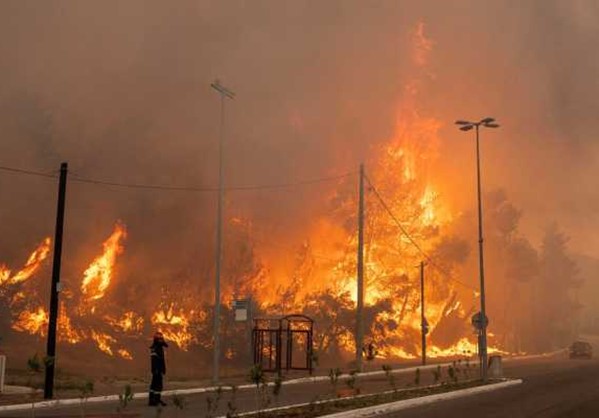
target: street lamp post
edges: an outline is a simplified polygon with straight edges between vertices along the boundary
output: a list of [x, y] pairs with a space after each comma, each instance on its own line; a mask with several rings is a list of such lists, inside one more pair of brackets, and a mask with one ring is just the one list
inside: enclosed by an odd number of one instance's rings
[[483, 381], [487, 382], [487, 324], [485, 293], [484, 268], [483, 245], [482, 210], [481, 187], [480, 160], [479, 127], [494, 128], [499, 127], [494, 118], [487, 117], [477, 122], [473, 122], [462, 120], [455, 121], [461, 131], [468, 131], [474, 128], [476, 132], [476, 152], [477, 174], [477, 188], [478, 210], [478, 232], [479, 254], [480, 299], [480, 322], [481, 326], [480, 347], [479, 346], [481, 365], [481, 373]]
[[218, 197], [217, 220], [216, 236], [215, 283], [214, 333], [213, 372], [213, 381], [216, 385], [219, 381], [220, 343], [220, 314], [221, 308], [220, 287], [220, 283], [222, 256], [222, 218], [224, 194], [223, 161], [223, 148], [225, 120], [225, 98], [233, 99], [235, 95], [232, 91], [221, 85], [218, 79], [210, 86], [220, 94], [221, 98], [221, 118], [220, 129], [219, 152], [219, 178]]

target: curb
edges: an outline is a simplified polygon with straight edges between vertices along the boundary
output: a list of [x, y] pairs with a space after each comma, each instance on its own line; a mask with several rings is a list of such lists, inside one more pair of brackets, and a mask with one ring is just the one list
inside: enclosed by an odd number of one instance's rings
[[[308, 406], [312, 404], [317, 405], [336, 402], [340, 400], [350, 400], [354, 399], [367, 398], [373, 395], [384, 395], [394, 393], [404, 392], [413, 390], [413, 388], [403, 388], [401, 389], [391, 390], [375, 393], [370, 393], [362, 394], [340, 398], [333, 398], [318, 400], [314, 402], [306, 402], [297, 404], [293, 404], [270, 408], [261, 410], [262, 413], [281, 411]], [[236, 414], [236, 417], [252, 416], [256, 415], [257, 411], [248, 411]], [[422, 387], [421, 389], [441, 386], [441, 384], [436, 384], [434, 385]], [[226, 418], [226, 416], [221, 416], [217, 418]]]
[[[80, 398], [73, 398], [71, 399], [60, 399], [30, 403], [8, 405], [0, 406], [0, 412], [16, 411], [51, 408], [61, 406], [71, 406], [81, 404], [84, 400]], [[163, 396], [199, 394], [209, 392], [213, 392], [217, 390], [219, 386], [209, 386], [209, 387], [169, 390], [162, 392]], [[329, 376], [314, 376], [283, 381], [282, 385], [291, 385], [309, 383], [325, 382], [329, 380]], [[394, 374], [413, 373], [417, 369], [425, 370], [437, 368], [438, 366], [445, 367], [453, 363], [441, 363], [423, 366], [393, 369], [390, 373]], [[119, 395], [107, 395], [87, 398], [86, 403], [115, 402], [119, 400]], [[381, 370], [368, 372], [356, 373], [356, 377], [363, 377], [384, 376], [385, 372]], [[133, 399], [137, 400], [149, 398], [147, 392], [133, 394]], [[237, 390], [253, 389], [255, 384], [245, 384], [237, 386]], [[222, 385], [220, 390], [227, 391], [231, 391], [231, 385]], [[348, 373], [339, 376], [339, 380], [345, 380], [351, 377]], [[274, 382], [269, 382], [268, 385], [273, 386]]]
[[471, 396], [477, 394], [490, 392], [501, 389], [518, 385], [523, 383], [522, 379], [516, 379], [489, 385], [481, 386], [444, 393], [404, 400], [358, 409], [350, 410], [322, 416], [322, 418], [364, 418], [377, 416], [415, 407], [431, 404], [438, 402]]

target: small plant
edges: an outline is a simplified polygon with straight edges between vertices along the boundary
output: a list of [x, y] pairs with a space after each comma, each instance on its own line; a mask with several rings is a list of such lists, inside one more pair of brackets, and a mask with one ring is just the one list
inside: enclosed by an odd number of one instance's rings
[[437, 366], [437, 368], [432, 371], [435, 385], [436, 384], [438, 384], [441, 378], [442, 373], [441, 366]]
[[177, 393], [175, 393], [172, 398], [172, 401], [175, 408], [175, 416], [178, 417], [179, 415], [179, 411], [181, 411], [185, 409], [186, 405], [186, 400], [184, 396], [180, 395]]
[[207, 413], [206, 417], [211, 418], [215, 417], [222, 397], [223, 391], [222, 387], [219, 385], [214, 393], [214, 397], [209, 395], [206, 399], [207, 407]]
[[123, 411], [127, 408], [130, 402], [132, 401], [134, 396], [131, 385], [127, 384], [124, 389], [122, 394], [119, 394], [119, 403], [117, 407], [117, 412], [122, 416]]
[[421, 373], [420, 368], [416, 368], [414, 380], [414, 384], [417, 386], [421, 385], [420, 384], [421, 378]]
[[44, 368], [46, 369], [55, 365], [55, 357], [51, 356], [44, 356], [43, 361]]
[[458, 377], [456, 371], [456, 369], [451, 365], [449, 366], [448, 367], [448, 376], [450, 380], [450, 382], [457, 383], [458, 381]]
[[384, 372], [388, 382], [391, 387], [393, 391], [397, 391], [395, 377], [392, 372], [392, 368], [390, 365], [382, 364], [382, 369]]
[[88, 380], [83, 383], [79, 388], [80, 394], [80, 398], [81, 416], [84, 417], [86, 416], [86, 411], [85, 409], [87, 402], [88, 397], [93, 393], [94, 389], [94, 384], [93, 382]]
[[463, 376], [464, 371], [461, 366], [462, 366], [461, 359], [456, 362], [454, 360], [453, 366], [455, 370], [456, 376], [456, 383], [458, 379], [459, 380], [461, 373]]
[[278, 400], [282, 389], [282, 385], [283, 381], [281, 376], [277, 375], [274, 381], [274, 384], [272, 390], [273, 396], [275, 397], [275, 401], [278, 406]]
[[356, 370], [352, 370], [349, 374], [350, 376], [347, 380], [346, 382], [347, 386], [357, 394], [361, 393], [360, 392], [360, 388], [356, 386], [357, 380], [357, 372]]
[[42, 371], [42, 364], [38, 353], [35, 353], [34, 355], [27, 360], [27, 364], [28, 370], [32, 373], [41, 373]]
[[231, 385], [231, 398], [227, 403], [227, 412], [226, 416], [227, 418], [231, 418], [236, 415], [237, 411], [236, 398], [238, 388], [235, 385]]
[[33, 380], [34, 376], [40, 374], [42, 371], [42, 363], [37, 352], [33, 356], [27, 359], [27, 368], [29, 372], [29, 378], [28, 376], [27, 386], [32, 387], [33, 385]]
[[319, 356], [318, 351], [314, 350], [312, 350], [311, 355], [311, 361], [314, 367], [319, 365]]
[[268, 385], [267, 381], [263, 371], [260, 365], [254, 365], [250, 371], [250, 379], [253, 384], [256, 385], [255, 400], [258, 413], [260, 415], [263, 406], [268, 404], [269, 400], [268, 391]]
[[269, 406], [271, 402], [271, 398], [269, 394], [268, 387], [268, 383], [266, 380], [261, 384], [260, 389], [260, 405], [259, 410], [261, 411]]
[[249, 374], [250, 381], [256, 385], [256, 387], [259, 387], [261, 383], [263, 383], [265, 379], [265, 376], [261, 366], [257, 364], [250, 369], [250, 376]]
[[337, 389], [339, 378], [342, 373], [340, 369], [338, 368], [334, 368], [336, 369], [330, 369], [329, 372], [329, 380], [332, 387], [333, 394], [335, 394]]
[[467, 359], [465, 361], [465, 366], [464, 373], [465, 377], [469, 379], [470, 377], [470, 372], [471, 368], [470, 361], [471, 360]]

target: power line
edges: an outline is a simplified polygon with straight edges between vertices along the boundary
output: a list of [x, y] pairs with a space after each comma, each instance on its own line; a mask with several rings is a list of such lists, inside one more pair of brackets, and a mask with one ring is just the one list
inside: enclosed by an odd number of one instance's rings
[[[198, 187], [180, 186], [160, 185], [148, 184], [130, 183], [107, 181], [93, 179], [77, 176], [72, 176], [71, 180], [76, 182], [100, 185], [125, 188], [136, 189], [174, 191], [205, 192], [218, 192], [219, 189], [215, 187]], [[349, 172], [341, 175], [299, 181], [295, 182], [258, 185], [237, 186], [227, 187], [223, 189], [226, 191], [244, 191], [267, 190], [288, 188], [308, 185], [338, 180], [354, 175], [356, 172]]]
[[[219, 189], [215, 187], [198, 187], [150, 184], [133, 183], [101, 180], [79, 176], [80, 175], [71, 175], [69, 180], [75, 182], [123, 188], [134, 189], [169, 191], [206, 192], [217, 192]], [[226, 191], [244, 191], [267, 190], [282, 189], [328, 182], [338, 180], [355, 175], [355, 171], [338, 175], [313, 179], [303, 180], [293, 182], [256, 185], [234, 186], [223, 189]], [[50, 178], [57, 178], [56, 174], [47, 173], [36, 171], [4, 166], [0, 166], [0, 170], [13, 173]]]
[[401, 224], [397, 218], [393, 213], [369, 178], [365, 174], [365, 177], [375, 195], [378, 199], [385, 210], [393, 220], [398, 227], [410, 242], [422, 255], [429, 263], [439, 271], [446, 275], [449, 279], [463, 286], [475, 291], [479, 291], [471, 286], [463, 282], [452, 277], [450, 273], [445, 269], [436, 263], [420, 246], [412, 237], [408, 232]]
[[0, 170], [13, 173], [22, 174], [41, 177], [52, 178], [57, 178], [57, 174], [47, 173], [41, 172], [22, 169], [10, 167], [2, 166], [0, 166]]

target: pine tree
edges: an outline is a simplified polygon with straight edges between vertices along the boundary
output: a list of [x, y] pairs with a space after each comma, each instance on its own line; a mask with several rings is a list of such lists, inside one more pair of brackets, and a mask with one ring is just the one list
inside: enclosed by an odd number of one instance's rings
[[569, 239], [558, 229], [557, 225], [553, 224], [546, 229], [542, 244], [539, 265], [539, 277], [536, 288], [536, 297], [531, 301], [534, 305], [536, 326], [539, 331], [537, 341], [539, 350], [543, 351], [566, 347], [575, 336], [576, 323], [580, 305], [572, 298], [572, 291], [582, 285], [578, 277], [578, 266], [568, 254], [567, 244]]

